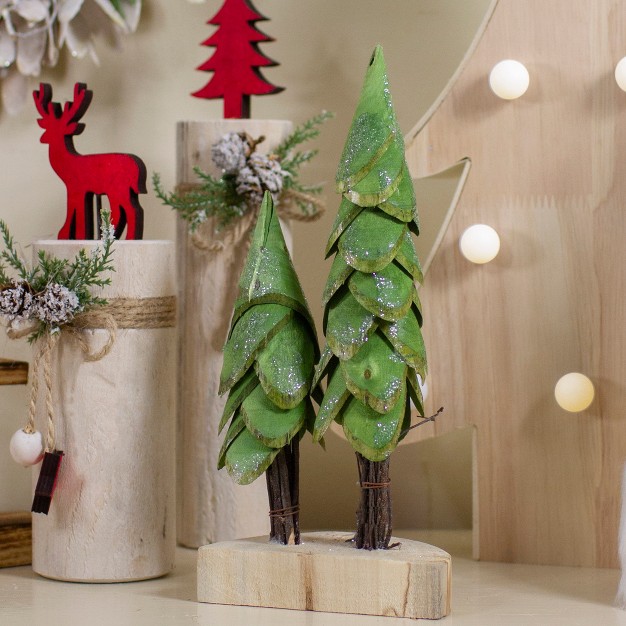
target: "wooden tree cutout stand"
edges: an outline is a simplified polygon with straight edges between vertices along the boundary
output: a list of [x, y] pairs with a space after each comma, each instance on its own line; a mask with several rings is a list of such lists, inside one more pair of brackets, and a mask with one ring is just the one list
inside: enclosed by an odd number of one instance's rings
[[[625, 95], [616, 85], [612, 71], [626, 49], [626, 30], [614, 27], [626, 21], [626, 4], [616, 0], [582, 1], [500, 0], [491, 4], [477, 39], [445, 92], [407, 137], [407, 159], [413, 176], [432, 176], [465, 155], [472, 159], [472, 169], [450, 225], [433, 260], [420, 295], [424, 304], [425, 340], [430, 349], [429, 398], [446, 406], [446, 419], [416, 430], [410, 439], [422, 439], [472, 425], [476, 426], [475, 524], [476, 556], [484, 560], [592, 567], [618, 567], [619, 488], [626, 449], [624, 421], [626, 256], [625, 179], [622, 173], [626, 142]], [[462, 230], [475, 223], [487, 223], [499, 231], [502, 249], [494, 261], [481, 268], [464, 260], [457, 247]], [[559, 408], [553, 396], [555, 382], [568, 371], [580, 371], [593, 378], [597, 398], [587, 411], [573, 415]], [[488, 76], [493, 65], [508, 57], [525, 63], [532, 77], [527, 93], [517, 100], [502, 101], [489, 89]]]
[[266, 537], [227, 542], [202, 547], [198, 553], [198, 601], [210, 603], [412, 618], [417, 619], [438, 619], [450, 613], [450, 598], [451, 556], [441, 549], [415, 541], [396, 539], [401, 545], [389, 550], [357, 550], [351, 542], [352, 535], [340, 532], [303, 533], [301, 545], [284, 546], [268, 542]]

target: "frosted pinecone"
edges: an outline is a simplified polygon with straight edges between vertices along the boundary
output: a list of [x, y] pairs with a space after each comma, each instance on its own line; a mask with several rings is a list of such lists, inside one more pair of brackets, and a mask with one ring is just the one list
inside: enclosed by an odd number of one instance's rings
[[36, 299], [36, 317], [44, 323], [57, 326], [71, 321], [76, 313], [80, 310], [80, 304], [77, 295], [66, 287], [56, 283], [51, 283]]
[[271, 193], [275, 202], [282, 189], [285, 173], [282, 169], [279, 161], [275, 158], [270, 157], [256, 152], [249, 156], [248, 165], [255, 171], [265, 189]]
[[239, 171], [236, 180], [237, 188], [236, 186], [237, 193], [246, 197], [246, 200], [250, 206], [256, 207], [261, 203], [263, 194], [265, 190], [269, 191], [275, 203], [278, 203], [278, 197], [282, 191], [284, 179], [286, 174], [282, 169], [278, 160], [257, 152], [254, 152], [249, 158], [246, 166]]
[[237, 174], [246, 164], [246, 154], [248, 147], [247, 142], [237, 133], [232, 132], [225, 135], [211, 147], [211, 153], [212, 159], [216, 166], [224, 171], [225, 174]]
[[14, 281], [12, 287], [5, 288], [0, 291], [0, 313], [8, 318], [10, 322], [17, 318], [28, 319], [33, 316], [33, 297], [28, 287], [25, 283]]
[[252, 168], [248, 166], [244, 166], [237, 174], [236, 181], [236, 190], [239, 195], [244, 196], [248, 205], [252, 207], [258, 206], [262, 199], [263, 192], [260, 178]]

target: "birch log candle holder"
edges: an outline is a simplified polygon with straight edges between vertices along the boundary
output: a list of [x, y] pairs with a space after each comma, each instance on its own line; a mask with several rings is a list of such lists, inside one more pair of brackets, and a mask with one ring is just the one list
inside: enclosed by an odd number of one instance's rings
[[[33, 515], [33, 569], [38, 574], [55, 579], [86, 582], [116, 582], [154, 578], [170, 572], [173, 566], [175, 542], [175, 373], [176, 359], [174, 245], [164, 241], [117, 241], [114, 248], [115, 271], [111, 283], [101, 291], [118, 324], [109, 354], [94, 362], [85, 358], [84, 348], [97, 353], [112, 337], [109, 330], [89, 324], [75, 336], [64, 329], [55, 345], [51, 361], [52, 398], [55, 417], [56, 448], [64, 451], [56, 490], [48, 515]], [[73, 241], [41, 241], [34, 244], [35, 255], [41, 250], [58, 258], [74, 258], [80, 248], [97, 246], [99, 242]], [[41, 391], [36, 416], [39, 431], [46, 432], [47, 409]], [[45, 388], [42, 371], [39, 389]]]
[[[210, 250], [218, 238], [215, 234], [215, 221], [211, 218], [201, 225], [194, 235], [190, 235], [188, 223], [178, 217], [177, 228], [177, 252], [179, 299], [179, 374], [177, 387], [178, 401], [178, 451], [177, 528], [178, 542], [189, 547], [199, 547], [208, 543], [267, 534], [269, 529], [265, 483], [261, 480], [245, 486], [235, 484], [224, 471], [218, 473], [217, 465], [221, 439], [218, 435], [218, 426], [226, 398], [217, 396], [223, 357], [222, 350], [227, 336], [239, 278], [248, 249], [248, 232], [244, 228], [219, 251]], [[177, 180], [179, 191], [195, 188], [199, 180], [194, 167], [221, 177], [211, 159], [211, 146], [229, 132], [245, 132], [254, 138], [265, 137], [256, 150], [268, 152], [290, 134], [293, 125], [288, 121], [237, 119], [200, 122], [179, 122], [177, 130]], [[283, 230], [288, 237], [288, 229], [283, 222]]]

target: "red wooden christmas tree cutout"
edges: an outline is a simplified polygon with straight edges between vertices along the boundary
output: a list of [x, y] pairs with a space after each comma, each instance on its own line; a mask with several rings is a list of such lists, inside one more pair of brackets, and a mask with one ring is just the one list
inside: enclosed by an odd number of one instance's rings
[[218, 30], [201, 45], [216, 47], [212, 56], [196, 69], [203, 71], [214, 71], [213, 76], [206, 86], [191, 95], [207, 99], [224, 98], [224, 118], [250, 118], [250, 96], [270, 94], [280, 92], [283, 88], [275, 86], [265, 80], [257, 68], [277, 65], [277, 63], [263, 54], [258, 49], [258, 42], [274, 41], [255, 27], [254, 22], [267, 19], [254, 8], [250, 0], [225, 0], [223, 6], [208, 23], [218, 26]]
[[67, 213], [66, 220], [58, 235], [58, 239], [94, 239], [94, 197], [99, 209], [101, 196], [107, 196], [111, 211], [111, 220], [115, 227], [115, 235], [118, 239], [127, 225], [126, 239], [141, 239], [143, 234], [143, 210], [138, 201], [138, 193], [146, 193], [146, 169], [142, 160], [134, 155], [116, 153], [81, 155], [74, 149], [73, 138], [84, 130], [85, 125], [78, 122], [86, 112], [93, 95], [85, 84], [75, 83], [74, 100], [66, 102], [64, 106], [52, 101], [52, 86], [42, 83], [39, 90], [32, 92], [36, 107], [41, 116], [37, 123], [45, 130], [39, 141], [49, 144], [49, 159], [52, 167], [67, 187]]

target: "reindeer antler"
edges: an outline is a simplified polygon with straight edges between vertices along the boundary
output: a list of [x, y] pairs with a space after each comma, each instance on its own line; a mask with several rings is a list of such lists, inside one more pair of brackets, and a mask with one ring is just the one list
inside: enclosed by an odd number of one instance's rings
[[52, 96], [52, 88], [50, 84], [44, 83], [40, 83], [40, 89], [33, 91], [33, 96], [36, 107], [42, 117], [47, 117], [50, 115], [49, 106]]
[[74, 87], [74, 100], [66, 102], [63, 109], [62, 117], [66, 122], [78, 121], [83, 116], [90, 104], [92, 98], [93, 92], [87, 89], [86, 83], [76, 83]]

